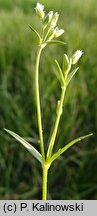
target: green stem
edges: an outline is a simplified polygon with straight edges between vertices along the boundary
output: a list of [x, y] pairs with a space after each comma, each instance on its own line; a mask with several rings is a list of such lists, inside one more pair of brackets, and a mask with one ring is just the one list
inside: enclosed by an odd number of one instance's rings
[[40, 56], [42, 51], [42, 47], [39, 47], [36, 60], [36, 74], [35, 81], [36, 95], [36, 103], [37, 111], [38, 125], [39, 132], [40, 144], [41, 151], [42, 157], [43, 162], [45, 159], [44, 145], [43, 140], [42, 128], [41, 113], [40, 102], [39, 87], [39, 66]]
[[48, 169], [49, 167], [45, 165], [43, 167], [43, 179], [42, 192], [42, 200], [47, 200], [47, 181], [48, 173]]
[[52, 154], [53, 148], [55, 141], [57, 133], [58, 128], [61, 115], [63, 103], [64, 102], [64, 98], [66, 89], [66, 87], [62, 87], [61, 99], [60, 100], [58, 109], [57, 114], [56, 120], [52, 135], [50, 141], [47, 154], [47, 158], [49, 159], [50, 158]]
[[44, 42], [45, 42], [48, 36], [51, 29], [49, 28], [46, 35], [45, 34]]

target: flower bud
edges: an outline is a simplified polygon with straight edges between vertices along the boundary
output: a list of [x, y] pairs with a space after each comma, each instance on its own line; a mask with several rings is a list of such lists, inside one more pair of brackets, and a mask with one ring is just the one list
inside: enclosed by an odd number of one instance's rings
[[56, 38], [63, 34], [64, 32], [64, 30], [62, 29], [58, 29], [58, 27], [56, 27], [56, 31], [54, 37]]
[[57, 12], [53, 15], [50, 25], [50, 29], [54, 28], [56, 25], [58, 20], [59, 14]]
[[44, 26], [45, 29], [47, 25], [51, 20], [53, 15], [53, 11], [50, 11], [47, 15], [44, 20], [44, 24], [43, 22]]
[[49, 18], [49, 22], [50, 22], [53, 16], [53, 11], [50, 11], [48, 14]]
[[78, 50], [73, 54], [72, 59], [72, 64], [76, 64], [76, 63], [82, 55], [84, 53], [82, 51]]
[[35, 9], [37, 14], [40, 19], [43, 19], [45, 15], [44, 9], [44, 5], [43, 5], [39, 3], [38, 2]]

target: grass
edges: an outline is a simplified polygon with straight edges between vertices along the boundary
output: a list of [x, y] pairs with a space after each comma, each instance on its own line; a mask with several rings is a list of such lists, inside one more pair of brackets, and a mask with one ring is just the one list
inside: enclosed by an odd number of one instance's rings
[[[36, 1], [19, 0], [14, 3], [10, 0], [0, 0], [0, 177], [0, 199], [34, 199], [41, 198], [41, 170], [37, 163], [23, 147], [13, 139], [3, 132], [2, 128], [5, 127], [10, 129], [33, 142], [32, 137], [36, 140], [37, 149], [39, 149], [37, 142], [38, 136], [36, 114], [34, 92], [34, 67], [36, 50], [35, 43], [35, 39], [28, 27], [28, 23], [35, 25], [36, 18], [33, 12], [33, 7]], [[96, 91], [97, 81], [97, 49], [96, 45], [97, 35], [96, 25], [97, 21], [97, 17], [96, 13], [97, 9], [97, 4], [95, 0], [88, 0], [81, 1], [73, 0], [71, 4], [68, 0], [61, 1], [59, 6], [58, 1], [47, 1], [49, 2], [41, 1], [50, 10], [52, 8], [61, 12], [59, 25], [66, 30], [64, 37], [63, 35], [62, 37], [67, 43], [65, 50], [69, 55], [71, 50], [73, 52], [78, 48], [84, 51], [84, 55], [81, 61], [79, 71], [69, 88], [66, 97], [64, 107], [64, 113], [60, 125], [58, 138], [56, 142], [55, 150], [74, 138], [93, 131], [94, 135], [90, 140], [81, 143], [73, 147], [57, 161], [53, 165], [50, 171], [49, 178], [49, 199], [79, 199], [97, 199], [97, 176], [96, 172], [97, 160], [97, 140], [96, 136], [97, 126], [97, 116], [96, 112], [97, 108], [97, 95]], [[45, 136], [45, 143], [47, 142], [55, 117], [56, 102], [60, 94], [60, 87], [56, 80], [54, 72], [55, 68], [52, 63], [59, 52], [58, 60], [61, 62], [60, 53], [64, 52], [63, 47], [59, 47], [52, 45], [47, 52], [45, 49], [41, 60], [42, 62], [40, 69], [41, 71], [40, 75], [42, 104], [42, 115], [44, 115], [43, 129]], [[50, 113], [52, 113], [52, 118], [50, 118]], [[61, 163], [58, 171], [59, 162]]]

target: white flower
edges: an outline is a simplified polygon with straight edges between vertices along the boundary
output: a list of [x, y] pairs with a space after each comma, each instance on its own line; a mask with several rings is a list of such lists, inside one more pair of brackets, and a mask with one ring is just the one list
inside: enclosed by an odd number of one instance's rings
[[56, 38], [63, 34], [64, 32], [64, 30], [62, 29], [58, 29], [58, 27], [56, 27], [56, 31], [54, 37]]
[[56, 12], [53, 16], [51, 21], [50, 28], [51, 29], [55, 27], [57, 23], [59, 16], [60, 15]]
[[37, 14], [40, 19], [43, 19], [45, 15], [44, 9], [44, 5], [43, 5], [39, 3], [38, 2], [35, 9]]
[[76, 64], [76, 63], [82, 55], [84, 53], [80, 50], [78, 50], [73, 54], [72, 59], [72, 64]]

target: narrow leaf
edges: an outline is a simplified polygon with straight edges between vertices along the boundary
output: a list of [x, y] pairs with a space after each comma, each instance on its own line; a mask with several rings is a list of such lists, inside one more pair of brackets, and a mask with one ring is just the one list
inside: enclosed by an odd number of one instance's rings
[[59, 70], [56, 70], [55, 66], [53, 70], [53, 71], [56, 76], [56, 78], [57, 78], [59, 82], [61, 82], [60, 77], [58, 71]]
[[39, 34], [32, 26], [28, 25], [33, 32], [35, 33], [39, 40], [41, 40], [41, 38]]
[[52, 40], [50, 41], [46, 41], [47, 44], [55, 44], [66, 45], [66, 43], [62, 41], [56, 40]]
[[15, 133], [9, 130], [4, 128], [5, 131], [7, 132], [13, 137], [17, 140], [22, 144], [24, 145], [22, 146], [25, 146], [32, 155], [38, 160], [42, 163], [42, 157], [40, 153], [31, 145], [21, 137]]
[[63, 59], [63, 71], [67, 71], [69, 63], [69, 60], [67, 54], [64, 54]]
[[39, 140], [35, 138], [28, 137], [24, 137], [22, 138], [26, 140], [24, 141], [30, 142], [36, 144], [38, 144]]
[[67, 144], [61, 149], [60, 149], [52, 156], [50, 161], [52, 162], [56, 159], [69, 148], [76, 143], [80, 141], [93, 135], [93, 133], [86, 135], [75, 139]]
[[55, 60], [55, 61], [58, 71], [60, 79], [62, 85], [65, 85], [65, 82], [63, 74], [59, 64], [57, 60]]
[[66, 80], [66, 85], [68, 85], [71, 80], [77, 71], [78, 71], [79, 67], [77, 68], [71, 72], [68, 76]]

